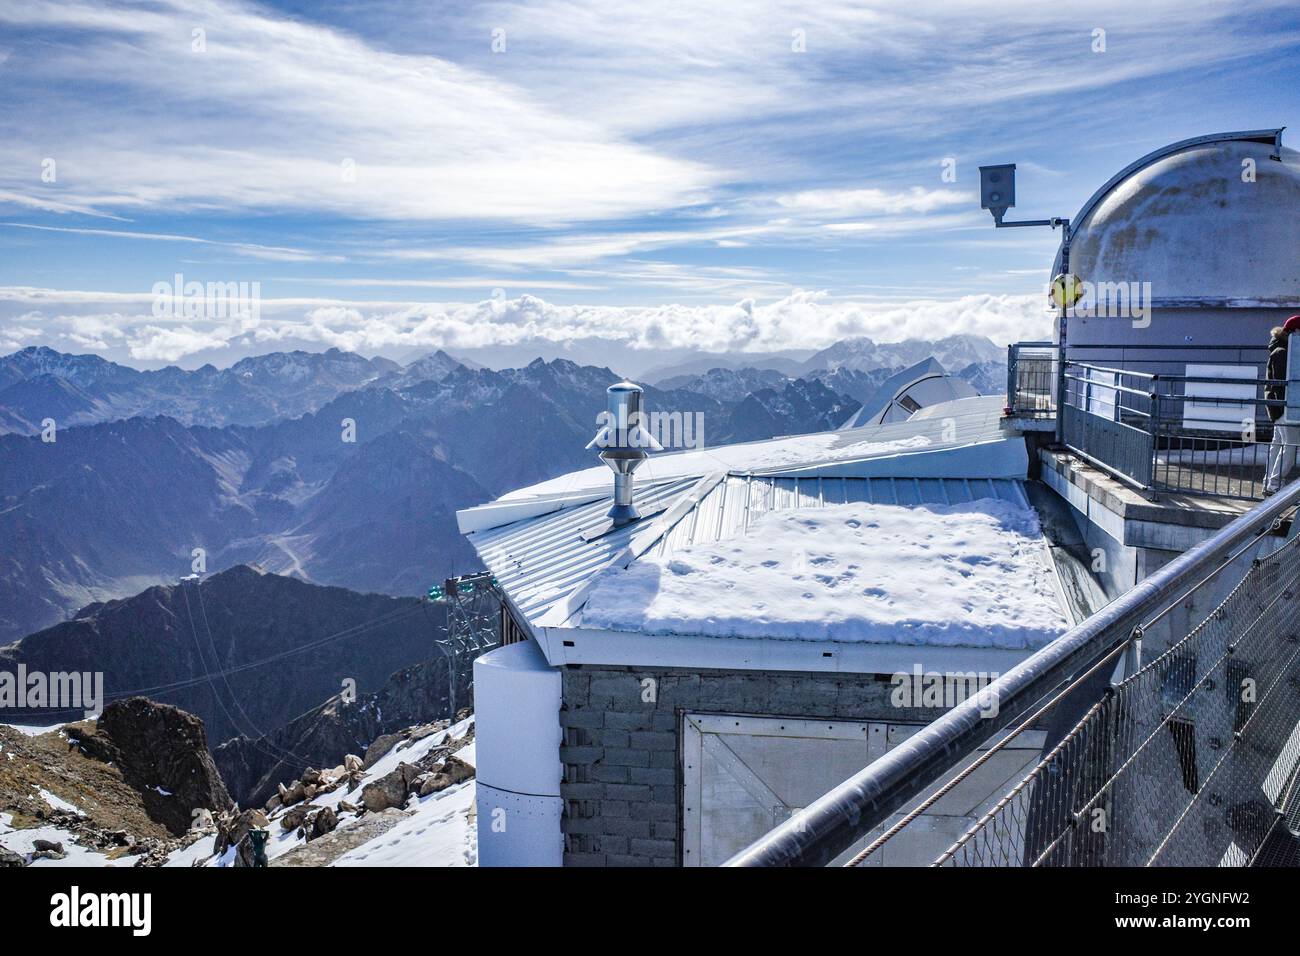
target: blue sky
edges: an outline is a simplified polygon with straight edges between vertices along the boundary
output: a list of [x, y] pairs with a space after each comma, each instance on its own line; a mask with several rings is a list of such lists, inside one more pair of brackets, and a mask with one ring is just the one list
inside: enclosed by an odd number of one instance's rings
[[[40, 343], [144, 364], [231, 362], [250, 351], [335, 345], [373, 354], [605, 334], [643, 345], [725, 350], [815, 347], [854, 333], [887, 340], [968, 330], [1003, 340], [1045, 331], [1041, 295], [1056, 238], [1046, 230], [993, 231], [976, 198], [978, 164], [1017, 161], [1020, 217], [1070, 215], [1111, 173], [1156, 146], [1200, 133], [1300, 123], [1300, 17], [1292, 4], [1257, 2], [1108, 3], [676, 3], [552, 0], [517, 3], [96, 3], [0, 1], [0, 351]], [[157, 317], [150, 290], [180, 271], [187, 280], [261, 283], [258, 318]], [[944, 160], [955, 161], [956, 182], [943, 181]]]

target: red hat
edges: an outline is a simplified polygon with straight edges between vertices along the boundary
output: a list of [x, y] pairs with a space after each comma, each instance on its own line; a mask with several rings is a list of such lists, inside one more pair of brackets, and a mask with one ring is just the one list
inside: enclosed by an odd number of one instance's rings
[[1296, 314], [1288, 318], [1284, 324], [1283, 329], [1285, 333], [1290, 334], [1300, 329], [1300, 314]]

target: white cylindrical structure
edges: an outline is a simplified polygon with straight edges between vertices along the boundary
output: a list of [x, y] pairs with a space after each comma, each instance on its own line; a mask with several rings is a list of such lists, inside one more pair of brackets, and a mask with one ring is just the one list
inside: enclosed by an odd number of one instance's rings
[[562, 773], [559, 753], [562, 737], [559, 716], [561, 701], [561, 676], [558, 669], [550, 667], [534, 641], [528, 640], [495, 649], [474, 662], [478, 860], [480, 866], [560, 866], [563, 862], [560, 785]]

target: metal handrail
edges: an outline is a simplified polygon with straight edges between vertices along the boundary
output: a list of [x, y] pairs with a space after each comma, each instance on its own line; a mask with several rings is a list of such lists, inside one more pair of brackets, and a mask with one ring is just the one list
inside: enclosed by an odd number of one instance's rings
[[[1074, 381], [1093, 386], [1100, 389], [1108, 389], [1147, 398], [1154, 398], [1157, 393], [1133, 388], [1129, 386], [1099, 382], [1095, 380], [1073, 375], [1067, 373], [1064, 378], [1070, 381]], [[1138, 410], [1125, 408], [1127, 410]]]
[[1098, 371], [1154, 380], [1159, 376], [1155, 373], [1149, 373], [1105, 366], [1100, 366], [1085, 362], [1066, 359], [1066, 366], [1086, 369], [1092, 371]]
[[[888, 815], [913, 798], [999, 730], [1131, 636], [1153, 610], [1185, 585], [1194, 585], [1210, 567], [1248, 540], [1276, 528], [1283, 516], [1300, 502], [1300, 482], [1293, 483], [1178, 557], [1095, 614], [1019, 664], [990, 685], [981, 697], [970, 697], [730, 859], [725, 866], [823, 866], [883, 822]], [[989, 694], [996, 698], [995, 716], [987, 718]]]

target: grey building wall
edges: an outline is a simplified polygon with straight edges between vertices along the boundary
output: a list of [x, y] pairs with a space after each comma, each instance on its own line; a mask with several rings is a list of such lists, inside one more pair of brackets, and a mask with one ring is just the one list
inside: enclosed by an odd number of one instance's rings
[[929, 722], [942, 712], [935, 709], [894, 707], [890, 676], [743, 671], [696, 671], [578, 665], [564, 668], [561, 720], [564, 736], [561, 755], [564, 771], [561, 787], [566, 865], [625, 866], [672, 866], [680, 864], [681, 792], [679, 752], [683, 712], [910, 722]]

